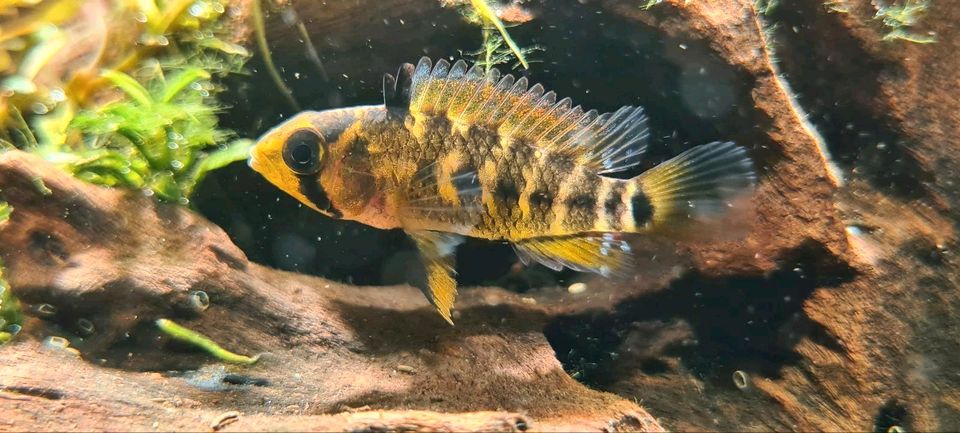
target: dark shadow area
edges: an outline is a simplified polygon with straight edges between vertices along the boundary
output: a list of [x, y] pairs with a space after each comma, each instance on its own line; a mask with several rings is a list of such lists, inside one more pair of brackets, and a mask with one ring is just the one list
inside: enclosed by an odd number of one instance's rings
[[[612, 312], [598, 311], [554, 318], [544, 330], [566, 370], [589, 386], [601, 388], [622, 377], [625, 368], [638, 369], [647, 374], [661, 374], [667, 366], [656, 358], [663, 356], [676, 357], [699, 378], [732, 388], [730, 377], [733, 372], [739, 370], [765, 377], [778, 378], [781, 367], [797, 363], [801, 357], [792, 349], [801, 338], [807, 337], [841, 354], [844, 349], [824, 328], [803, 315], [802, 304], [816, 289], [838, 285], [855, 277], [854, 270], [817, 244], [808, 243], [780, 258], [780, 269], [767, 275], [754, 275], [715, 279], [692, 272], [675, 281], [668, 289], [620, 303]], [[661, 353], [650, 353], [648, 347], [659, 338], [666, 338]], [[646, 335], [639, 340], [633, 335], [636, 331], [647, 334], [668, 332], [677, 336], [672, 338]], [[657, 322], [678, 322], [683, 325], [649, 327]]]
[[873, 431], [876, 433], [887, 433], [892, 432], [891, 428], [895, 427], [899, 427], [901, 432], [911, 431], [910, 424], [910, 416], [907, 407], [903, 405], [895, 399], [889, 400], [879, 409], [875, 418]]
[[781, 69], [793, 89], [800, 104], [808, 113], [808, 120], [821, 132], [834, 159], [843, 167], [853, 171], [853, 176], [866, 179], [879, 190], [907, 199], [925, 198], [930, 193], [923, 184], [933, 180], [934, 174], [923, 167], [911, 151], [911, 143], [905, 141], [892, 114], [886, 110], [888, 106], [881, 83], [883, 77], [903, 73], [894, 61], [886, 61], [867, 51], [863, 44], [843, 23], [842, 14], [830, 12], [821, 2], [784, 0], [767, 17], [774, 25], [775, 48]]
[[333, 304], [344, 322], [354, 330], [357, 340], [362, 344], [358, 347], [351, 347], [352, 351], [381, 355], [402, 352], [415, 352], [421, 349], [435, 349], [440, 345], [472, 336], [494, 334], [508, 339], [512, 335], [539, 333], [548, 319], [545, 313], [519, 305], [475, 305], [457, 309], [459, 317], [454, 318], [455, 326], [448, 325], [432, 307], [425, 306], [414, 310], [399, 310], [352, 304], [336, 300]]

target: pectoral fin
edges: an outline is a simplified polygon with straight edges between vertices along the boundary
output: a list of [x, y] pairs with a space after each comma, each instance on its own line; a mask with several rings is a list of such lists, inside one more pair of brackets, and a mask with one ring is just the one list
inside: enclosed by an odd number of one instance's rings
[[452, 325], [453, 324], [450, 313], [455, 301], [457, 290], [455, 278], [455, 247], [464, 241], [461, 235], [429, 231], [414, 231], [408, 233], [416, 243], [424, 266], [424, 274], [413, 283], [421, 289], [443, 318]]
[[632, 250], [629, 244], [617, 235], [608, 233], [557, 237], [542, 237], [525, 240], [513, 245], [524, 264], [535, 261], [555, 270], [559, 270], [565, 267], [578, 271], [597, 273], [606, 276], [622, 273], [630, 264]]

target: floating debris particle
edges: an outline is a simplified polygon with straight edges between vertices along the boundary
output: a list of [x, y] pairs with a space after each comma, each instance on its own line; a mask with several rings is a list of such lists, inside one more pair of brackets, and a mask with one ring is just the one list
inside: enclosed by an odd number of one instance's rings
[[568, 288], [568, 293], [573, 294], [579, 294], [584, 292], [587, 290], [587, 286], [585, 283], [579, 282], [577, 283], [571, 284]]
[[531, 297], [524, 297], [520, 300], [525, 304], [532, 305], [536, 305], [537, 303], [536, 299]]
[[417, 373], [417, 371], [414, 367], [406, 365], [400, 364], [401, 365], [397, 365], [396, 369], [401, 372], [412, 375]]
[[736, 387], [741, 390], [744, 390], [748, 388], [750, 379], [747, 373], [741, 370], [737, 370], [732, 374], [733, 381]]
[[889, 427], [887, 431], [887, 433], [905, 433], [904, 429], [898, 425], [894, 425], [890, 427]]
[[202, 334], [184, 327], [168, 319], [159, 319], [155, 322], [159, 329], [172, 338], [181, 341], [197, 346], [206, 351], [217, 358], [226, 362], [237, 363], [250, 365], [255, 363], [259, 360], [260, 354], [252, 357], [237, 354], [224, 349], [211, 339]]
[[218, 416], [211, 422], [210, 426], [213, 430], [217, 431], [223, 428], [228, 425], [233, 423], [239, 420], [240, 414], [238, 411], [230, 411], [222, 413]]

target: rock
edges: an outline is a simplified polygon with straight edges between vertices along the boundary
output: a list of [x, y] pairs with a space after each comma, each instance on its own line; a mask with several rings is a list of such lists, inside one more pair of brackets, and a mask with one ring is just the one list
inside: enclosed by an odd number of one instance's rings
[[[521, 431], [622, 429], [662, 431], [656, 421], [634, 403], [608, 393], [590, 390], [566, 375], [543, 334], [545, 312], [497, 289], [476, 290], [464, 297], [458, 306], [462, 316], [456, 327], [446, 326], [416, 289], [406, 286], [363, 288], [346, 286], [318, 278], [273, 270], [248, 261], [221, 229], [182, 207], [158, 203], [136, 191], [111, 190], [85, 184], [37, 158], [16, 150], [0, 155], [0, 196], [15, 208], [10, 220], [0, 228], [0, 249], [9, 282], [25, 305], [51, 304], [57, 308], [50, 317], [29, 316], [20, 336], [0, 350], [0, 399], [16, 409], [3, 422], [29, 430], [149, 429], [155, 421], [160, 429], [203, 430], [222, 412], [237, 411], [244, 415], [224, 430], [366, 430], [388, 429]], [[227, 349], [241, 353], [265, 353], [254, 367], [222, 366], [213, 358], [162, 335], [152, 323], [159, 318], [171, 318], [212, 338]], [[210, 298], [207, 310], [184, 308], [187, 298], [201, 289]], [[47, 336], [66, 337], [74, 353], [40, 344]], [[510, 299], [493, 306], [482, 300], [497, 292]], [[77, 328], [78, 317], [95, 325], [93, 334]], [[343, 407], [370, 406], [366, 411], [339, 415]], [[415, 370], [415, 375], [396, 371], [399, 364]]]

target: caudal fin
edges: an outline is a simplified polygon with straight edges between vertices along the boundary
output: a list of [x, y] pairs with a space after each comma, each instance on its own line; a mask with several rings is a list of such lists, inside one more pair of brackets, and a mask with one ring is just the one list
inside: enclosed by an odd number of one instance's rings
[[650, 231], [683, 236], [701, 234], [696, 232], [717, 228], [722, 230], [724, 225], [715, 223], [723, 220], [733, 211], [741, 211], [749, 207], [749, 200], [756, 182], [756, 176], [752, 162], [744, 149], [731, 142], [714, 142], [693, 148], [641, 174], [637, 179], [639, 192], [632, 200], [634, 214], [645, 213], [647, 227]]

